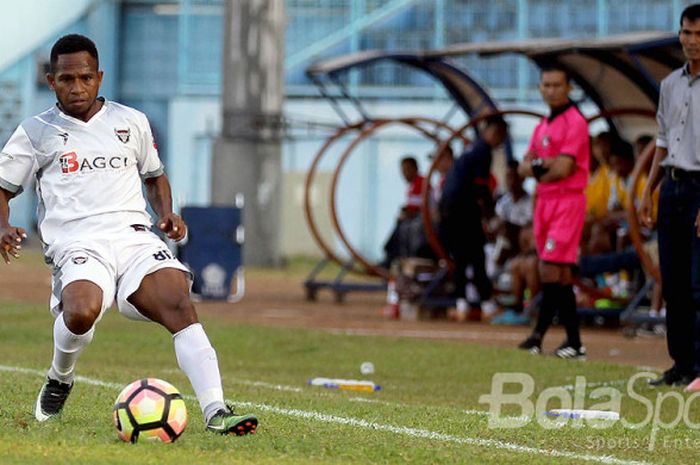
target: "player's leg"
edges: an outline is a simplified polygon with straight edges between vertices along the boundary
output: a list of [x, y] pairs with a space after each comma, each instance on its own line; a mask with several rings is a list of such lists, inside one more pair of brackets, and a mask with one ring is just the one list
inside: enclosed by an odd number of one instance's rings
[[573, 272], [570, 264], [561, 264], [561, 279], [559, 285], [557, 300], [557, 308], [561, 324], [565, 327], [567, 338], [555, 351], [555, 355], [561, 358], [570, 358], [583, 359], [587, 356], [585, 348], [582, 344], [580, 336], [580, 320], [577, 310], [576, 299], [572, 284], [573, 278]]
[[162, 325], [174, 335], [183, 330], [198, 323], [198, 318], [194, 307], [189, 297], [189, 284], [187, 274], [178, 268], [162, 268], [144, 276], [137, 290], [130, 295], [127, 300], [145, 317]]
[[559, 301], [561, 273], [562, 273], [561, 267], [557, 264], [540, 260], [538, 266], [538, 270], [542, 283], [542, 300], [540, 305], [540, 309], [536, 325], [532, 334], [542, 340], [551, 325], [556, 314]]
[[94, 332], [94, 324], [102, 309], [103, 294], [101, 288], [92, 282], [83, 280], [74, 282], [64, 288], [61, 294], [61, 312], [56, 318], [54, 324], [54, 354], [51, 367], [49, 371], [49, 378], [55, 379], [65, 383], [72, 381], [76, 361], [82, 350], [92, 339]]
[[47, 379], [38, 396], [35, 408], [35, 418], [40, 421], [45, 421], [61, 412], [72, 388], [76, 362], [84, 348], [91, 342], [94, 332], [94, 325], [104, 310], [112, 304], [114, 291], [113, 279], [107, 267], [98, 260], [79, 251], [67, 255], [61, 267], [57, 266], [54, 273], [51, 309], [55, 317], [53, 332], [54, 342], [52, 362], [47, 374]]
[[563, 197], [556, 205], [556, 213], [550, 226], [544, 250], [541, 256], [546, 266], [540, 268], [543, 285], [543, 293], [547, 293], [548, 304], [552, 306], [548, 311], [558, 313], [560, 321], [566, 329], [567, 339], [555, 350], [555, 355], [561, 358], [570, 358], [583, 359], [586, 355], [585, 348], [581, 345], [579, 323], [575, 295], [573, 288], [573, 277], [572, 266], [576, 263], [585, 217], [585, 196], [577, 194]]
[[[257, 419], [252, 415], [236, 415], [225, 405], [217, 355], [197, 317], [196, 312], [189, 296], [189, 280], [180, 263], [173, 259], [173, 265], [178, 268], [163, 267], [152, 271], [147, 262], [136, 265], [124, 275], [124, 288], [118, 291], [119, 309], [128, 316], [130, 312], [136, 311], [143, 316], [166, 327], [173, 335], [176, 357], [179, 365], [190, 381], [197, 397], [209, 430], [225, 434], [236, 434], [241, 435], [254, 432], [257, 426]], [[127, 289], [136, 276], [142, 276], [137, 289], [132, 293]]]
[[537, 323], [532, 335], [519, 347], [530, 350], [538, 346], [552, 322], [554, 317], [558, 312], [567, 332], [567, 340], [556, 350], [555, 355], [565, 358], [585, 358], [585, 350], [580, 343], [579, 323], [572, 283], [571, 265], [576, 263], [578, 250], [583, 230], [585, 215], [585, 197], [579, 193], [555, 198], [540, 198], [536, 206], [534, 230], [540, 262], [539, 269], [540, 279], [542, 283], [542, 298]]

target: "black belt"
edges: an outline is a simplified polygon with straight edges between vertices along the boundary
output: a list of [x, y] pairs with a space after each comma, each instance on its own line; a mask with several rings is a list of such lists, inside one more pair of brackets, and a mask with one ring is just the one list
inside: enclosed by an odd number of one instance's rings
[[688, 171], [676, 167], [668, 166], [665, 169], [666, 175], [675, 181], [684, 180], [696, 179], [700, 180], [700, 171]]

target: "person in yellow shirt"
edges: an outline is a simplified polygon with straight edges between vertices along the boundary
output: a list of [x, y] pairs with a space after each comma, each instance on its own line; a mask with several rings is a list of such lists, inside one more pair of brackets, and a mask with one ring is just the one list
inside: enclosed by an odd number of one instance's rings
[[608, 210], [612, 213], [615, 218], [622, 220], [626, 219], [626, 212], [632, 200], [635, 207], [638, 207], [641, 203], [644, 190], [648, 181], [648, 177], [646, 173], [642, 174], [634, 190], [634, 198], [630, 200], [629, 191], [629, 187], [633, 180], [631, 175], [635, 164], [635, 160], [632, 146], [626, 142], [620, 141], [611, 155], [610, 160], [612, 175], [610, 181], [610, 193], [608, 199]]
[[595, 221], [601, 221], [608, 215], [608, 206], [611, 189], [611, 179], [612, 175], [609, 165], [609, 161], [611, 153], [612, 138], [609, 132], [605, 131], [592, 138], [591, 143], [591, 156], [590, 161], [591, 165], [589, 181], [588, 185], [585, 191], [586, 199], [586, 212], [589, 219]]

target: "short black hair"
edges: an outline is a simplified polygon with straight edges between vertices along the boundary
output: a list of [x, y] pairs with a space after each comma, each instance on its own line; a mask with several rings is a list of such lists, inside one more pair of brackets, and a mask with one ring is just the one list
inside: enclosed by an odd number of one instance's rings
[[611, 157], [618, 157], [622, 159], [630, 161], [634, 164], [634, 153], [632, 144], [618, 137], [614, 137], [612, 141], [611, 148]]
[[485, 126], [496, 125], [497, 125], [507, 130], [508, 129], [508, 125], [504, 118], [500, 115], [493, 115], [486, 117], [484, 120]]
[[408, 155], [410, 156], [406, 156], [401, 159], [401, 165], [405, 164], [409, 164], [416, 168], [418, 168], [418, 166], [417, 159], [413, 156]]
[[552, 62], [554, 63], [546, 63], [541, 66], [540, 75], [540, 79], [545, 72], [550, 72], [555, 71], [562, 72], [565, 76], [566, 81], [569, 82], [571, 81], [571, 75], [568, 69], [562, 65], [558, 63]]
[[99, 70], [99, 58], [97, 49], [95, 43], [89, 38], [79, 34], [69, 34], [58, 39], [53, 46], [50, 53], [50, 58], [51, 72], [54, 72], [59, 55], [75, 53], [84, 51], [90, 54], [95, 60]]
[[700, 4], [694, 4], [685, 8], [681, 14], [680, 21], [680, 25], [682, 28], [683, 19], [687, 19], [688, 21], [692, 22], [700, 18]]
[[602, 131], [596, 135], [593, 139], [607, 142], [608, 144], [612, 144], [613, 142], [613, 136], [611, 132], [607, 131]]

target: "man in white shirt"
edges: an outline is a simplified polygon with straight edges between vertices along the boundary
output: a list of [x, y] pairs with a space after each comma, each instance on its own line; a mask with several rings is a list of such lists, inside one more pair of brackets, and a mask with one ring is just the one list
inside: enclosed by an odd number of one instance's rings
[[[642, 224], [650, 229], [656, 222], [658, 227], [659, 268], [662, 280], [663, 295], [667, 308], [666, 318], [668, 353], [675, 363], [657, 379], [649, 382], [652, 386], [673, 385], [686, 385], [689, 391], [700, 391], [700, 291], [700, 180], [700, 115], [696, 115], [700, 98], [700, 3], [685, 7], [680, 18], [679, 39], [686, 62], [682, 67], [673, 71], [661, 81], [657, 114], [658, 130], [656, 141], [656, 149], [639, 209]], [[658, 222], [654, 217], [654, 192], [659, 185]]]
[[217, 433], [242, 435], [254, 432], [257, 426], [256, 416], [235, 414], [225, 404], [216, 354], [198, 320], [196, 312], [189, 298], [190, 274], [186, 267], [171, 255], [164, 243], [150, 230], [152, 224], [142, 192], [142, 181], [145, 186], [150, 204], [158, 216], [157, 227], [175, 242], [185, 237], [187, 228], [181, 217], [173, 213], [170, 185], [159, 158], [147, 118], [134, 109], [97, 97], [103, 76], [94, 43], [82, 35], [67, 35], [57, 40], [51, 51], [51, 70], [47, 77], [50, 88], [56, 93], [57, 105], [22, 122], [0, 153], [0, 253], [7, 263], [18, 256], [26, 231], [9, 224], [9, 202], [31, 178], [35, 178], [38, 201], [38, 228], [46, 259], [53, 271], [51, 311], [55, 317], [53, 361], [36, 402], [35, 416], [38, 421], [45, 421], [60, 413], [73, 386], [75, 365], [81, 352], [92, 339], [96, 323], [115, 300], [120, 312], [132, 319], [158, 322], [172, 333], [178, 364], [192, 383], [209, 430]]

